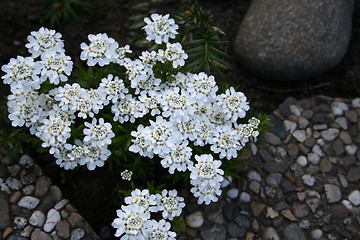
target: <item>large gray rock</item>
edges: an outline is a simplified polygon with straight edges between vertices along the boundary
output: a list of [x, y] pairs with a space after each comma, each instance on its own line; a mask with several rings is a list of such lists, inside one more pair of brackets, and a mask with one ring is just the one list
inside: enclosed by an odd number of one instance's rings
[[307, 0], [289, 0], [285, 1], [273, 0], [253, 0], [251, 5], [243, 21], [240, 26], [235, 43], [235, 50], [240, 56], [244, 65], [250, 70], [261, 77], [268, 79], [283, 80], [299, 80], [309, 78], [315, 76], [328, 70], [338, 64], [343, 57], [347, 49], [351, 34], [351, 28], [352, 14], [354, 6], [354, 0], [321, 0], [317, 1]]

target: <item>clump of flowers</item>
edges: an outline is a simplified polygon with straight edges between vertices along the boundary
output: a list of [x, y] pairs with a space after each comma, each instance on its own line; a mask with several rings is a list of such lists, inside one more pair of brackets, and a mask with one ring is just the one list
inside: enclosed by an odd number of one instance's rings
[[[193, 73], [183, 71], [188, 56], [179, 42], [170, 43], [170, 39], [176, 39], [178, 25], [167, 15], [154, 14], [144, 20], [147, 25], [143, 28], [147, 34], [147, 39], [158, 44], [165, 43], [156, 50], [142, 52], [138, 58], [132, 59], [128, 57], [131, 52], [129, 45], [121, 47], [114, 39], [100, 33], [88, 36], [89, 44], [82, 42], [80, 59], [86, 61], [88, 66], [104, 66], [112, 64], [121, 70], [124, 74], [111, 73], [99, 80], [97, 88], [85, 88], [77, 83], [66, 83], [71, 75], [73, 63], [69, 57], [65, 55], [64, 44], [60, 34], [42, 27], [36, 32], [31, 32], [26, 45], [31, 56], [14, 58], [1, 69], [6, 73], [2, 78], [6, 84], [10, 85], [12, 94], [8, 98], [9, 118], [14, 126], [30, 128], [30, 133], [36, 136], [55, 158], [58, 165], [66, 169], [70, 169], [84, 165], [90, 170], [103, 166], [112, 153], [111, 148], [114, 138], [121, 133], [114, 131], [124, 123], [137, 124], [136, 130], [129, 133], [132, 137], [128, 150], [143, 157], [154, 158], [171, 174], [188, 171], [190, 175], [191, 192], [197, 197], [199, 204], [216, 202], [221, 194], [220, 188], [225, 172], [221, 169], [223, 161], [230, 161], [238, 157], [238, 152], [243, 149], [249, 140], [258, 136], [260, 120], [254, 117], [246, 120], [249, 103], [245, 95], [231, 87], [223, 93], [219, 93], [215, 78], [203, 72]], [[176, 190], [163, 190], [161, 194], [152, 195], [148, 190], [135, 189], [125, 200], [126, 205], [117, 211], [118, 218], [114, 220], [113, 225], [117, 230], [116, 235], [122, 239], [175, 239], [176, 234], [170, 230], [170, 221], [179, 216], [184, 206], [184, 199], [178, 196]], [[131, 181], [134, 172], [126, 170], [120, 173], [123, 180]], [[196, 154], [194, 146], [204, 147], [209, 146], [210, 152], [206, 154]], [[163, 219], [159, 221], [151, 219], [152, 212], [160, 212]], [[53, 86], [49, 92], [39, 92], [44, 83]], [[112, 118], [101, 117], [103, 111], [111, 112]], [[139, 118], [150, 120], [146, 123], [137, 123]]]

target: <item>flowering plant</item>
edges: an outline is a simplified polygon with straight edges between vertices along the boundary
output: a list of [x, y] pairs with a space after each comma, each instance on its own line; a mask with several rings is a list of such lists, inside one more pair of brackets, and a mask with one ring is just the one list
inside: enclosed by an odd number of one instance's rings
[[[143, 51], [139, 57], [131, 60], [128, 55], [132, 53], [129, 45], [121, 46], [112, 38], [105, 34], [88, 35], [89, 43], [82, 43], [80, 59], [86, 61], [88, 66], [110, 67], [103, 78], [99, 79], [96, 88], [86, 88], [77, 83], [66, 83], [70, 77], [74, 62], [65, 53], [63, 40], [60, 33], [44, 28], [31, 32], [26, 45], [31, 56], [27, 57], [18, 56], [2, 67], [5, 74], [2, 78], [10, 86], [12, 94], [8, 96], [8, 105], [9, 117], [14, 127], [28, 126], [31, 134], [42, 140], [42, 147], [48, 148], [59, 166], [69, 170], [84, 165], [90, 170], [103, 166], [118, 146], [112, 149], [113, 143], [120, 141], [125, 134], [130, 139], [125, 145], [128, 150], [145, 158], [156, 159], [171, 174], [178, 172], [188, 172], [190, 177], [191, 191], [198, 200], [198, 204], [216, 202], [221, 193], [220, 185], [224, 178], [223, 162], [238, 158], [238, 153], [250, 139], [257, 137], [264, 121], [254, 117], [248, 117], [249, 103], [245, 95], [231, 88], [220, 94], [214, 77], [203, 72], [193, 73], [184, 71], [188, 56], [180, 42], [175, 42], [180, 27], [167, 15], [152, 14], [150, 18], [144, 18], [146, 24], [143, 28], [147, 35], [146, 39], [158, 43], [158, 50]], [[175, 239], [176, 234], [170, 230], [170, 224], [165, 219], [172, 220], [181, 214], [181, 210], [185, 206], [183, 198], [178, 196], [176, 190], [164, 190], [159, 194], [150, 194], [149, 190], [134, 189], [125, 200], [126, 205], [117, 211], [118, 218], [114, 220], [113, 225], [117, 230], [116, 235], [122, 239]], [[151, 212], [161, 212], [163, 219], [159, 221], [151, 220]], [[133, 173], [126, 169], [120, 176], [125, 180], [131, 180]], [[137, 128], [129, 131], [120, 125], [128, 123]], [[208, 149], [206, 154], [195, 152], [196, 148]]]

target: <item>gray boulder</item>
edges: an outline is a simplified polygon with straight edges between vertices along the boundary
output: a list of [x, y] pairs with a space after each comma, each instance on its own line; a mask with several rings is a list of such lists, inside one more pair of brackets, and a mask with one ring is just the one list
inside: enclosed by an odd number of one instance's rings
[[255, 74], [262, 78], [278, 80], [286, 80], [290, 81], [307, 79], [327, 71], [339, 63], [343, 57], [347, 49], [351, 35], [351, 28], [352, 16], [354, 5], [354, 0], [288, 0], [284, 1], [274, 0], [253, 0], [251, 5], [243, 21], [240, 26], [235, 42], [235, 50], [239, 55], [244, 65]]

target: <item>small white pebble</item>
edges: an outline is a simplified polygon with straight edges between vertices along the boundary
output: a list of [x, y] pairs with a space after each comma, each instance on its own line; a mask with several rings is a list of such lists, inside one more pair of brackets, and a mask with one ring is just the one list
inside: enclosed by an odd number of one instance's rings
[[358, 190], [354, 190], [356, 191], [351, 192], [349, 196], [348, 197], [349, 200], [353, 205], [358, 206], [360, 205], [360, 191]]
[[355, 108], [360, 108], [360, 98], [356, 98], [352, 100], [352, 106]]
[[305, 185], [306, 184], [308, 186], [312, 186], [314, 185], [316, 180], [315, 179], [315, 178], [308, 174], [306, 174], [302, 176], [302, 179]]
[[311, 237], [314, 239], [321, 238], [321, 237], [323, 233], [324, 232], [320, 229], [313, 229], [315, 230], [311, 231]]
[[353, 207], [351, 203], [347, 200], [342, 200], [342, 202], [343, 206], [349, 210], [352, 210]]
[[315, 164], [315, 165], [319, 163], [320, 159], [319, 155], [315, 153], [312, 152], [307, 155], [307, 159], [313, 164]]
[[349, 145], [345, 146], [345, 148], [346, 152], [350, 155], [354, 155], [355, 154], [357, 150], [357, 146], [352, 144], [353, 145]]
[[251, 199], [250, 195], [246, 192], [241, 192], [240, 195], [240, 202], [242, 202], [247, 203], [251, 201]]
[[298, 160], [296, 161], [298, 165], [302, 166], [306, 166], [307, 164], [307, 160], [305, 156], [300, 156], [296, 159]]
[[261, 179], [261, 175], [257, 172], [253, 170], [249, 171], [247, 175], [247, 179], [250, 181], [255, 181], [260, 182], [262, 178]]

